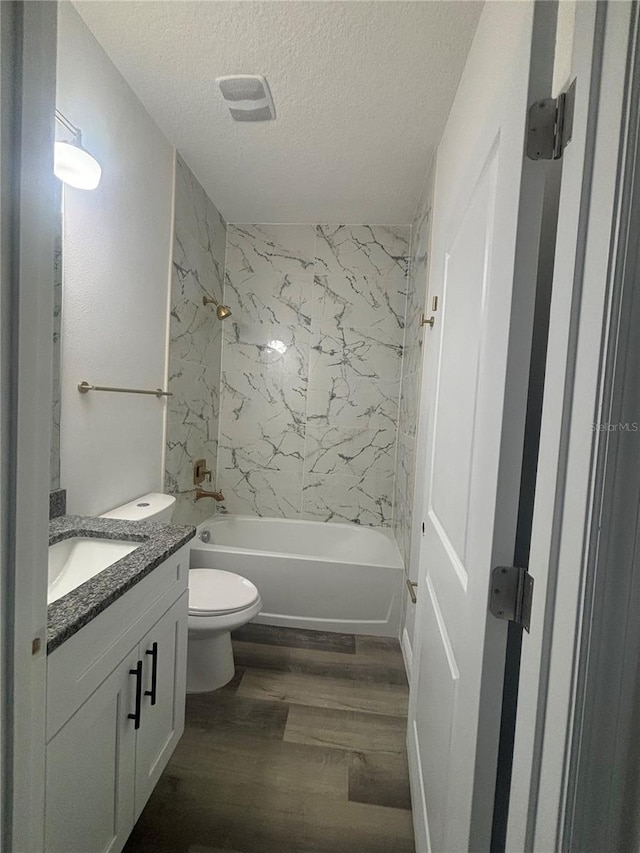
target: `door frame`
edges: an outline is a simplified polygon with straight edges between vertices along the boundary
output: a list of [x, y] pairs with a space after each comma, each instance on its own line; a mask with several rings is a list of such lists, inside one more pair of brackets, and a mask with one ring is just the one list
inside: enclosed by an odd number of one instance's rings
[[48, 525], [49, 515], [49, 454], [52, 389], [53, 246], [55, 215], [53, 157], [57, 25], [57, 2], [0, 2], [2, 48], [1, 79], [2, 176], [0, 295], [0, 391], [3, 403], [0, 419], [0, 492], [2, 663], [2, 837], [5, 849], [18, 853], [38, 853], [44, 846], [44, 800]]
[[566, 149], [561, 193], [548, 352], [530, 566], [536, 584], [530, 636], [523, 641], [510, 808], [506, 849], [515, 853], [562, 850], [565, 823], [580, 644], [586, 637], [582, 618], [587, 567], [593, 554], [592, 529], [598, 519], [595, 513], [596, 460], [604, 437], [593, 425], [601, 422], [605, 376], [604, 355], [611, 325], [614, 263], [620, 219], [619, 169], [627, 106], [627, 63], [620, 61], [628, 47], [635, 4], [600, 1], [576, 4], [573, 68], [578, 80], [576, 96], [587, 100], [586, 125], [574, 127], [574, 138], [585, 140], [584, 154]]
[[[425, 368], [425, 354], [429, 341], [427, 325], [422, 324], [417, 333], [422, 335], [422, 357], [420, 363], [419, 393], [417, 403], [418, 407], [415, 438], [415, 460], [413, 472], [409, 558], [408, 564], [405, 568], [405, 577], [416, 584], [416, 590], [419, 579], [419, 561], [422, 533], [421, 524], [424, 502], [424, 489], [420, 488], [420, 480], [417, 473], [427, 471], [427, 432], [428, 418], [422, 402], [430, 399], [432, 383]], [[427, 235], [425, 241], [427, 252], [427, 262], [423, 280], [415, 283], [423, 305], [423, 317], [427, 317], [434, 312], [429, 310], [431, 266], [432, 256], [431, 246], [435, 187], [435, 174], [437, 166], [437, 151], [435, 152], [427, 171], [419, 204], [423, 203], [428, 212]], [[414, 613], [411, 634], [407, 630], [406, 612], [410, 608], [416, 608], [416, 603], [412, 602], [408, 593], [403, 590], [404, 600], [404, 609], [400, 640], [409, 685], [411, 684], [416, 630], [416, 613]], [[411, 252], [412, 258], [414, 253], [414, 241], [417, 236], [412, 226], [411, 243]]]
[[602, 412], [602, 439], [596, 464], [596, 511], [600, 519], [590, 544], [586, 575], [583, 618], [583, 637], [579, 652], [574, 731], [569, 762], [568, 801], [562, 848], [569, 850], [637, 849], [640, 827], [636, 815], [637, 763], [633, 747], [637, 734], [637, 675], [640, 644], [640, 606], [638, 582], [640, 565], [637, 522], [640, 499], [640, 459], [638, 449], [640, 390], [637, 368], [640, 363], [640, 339], [637, 335], [640, 262], [640, 181], [637, 174], [640, 163], [640, 16], [634, 15], [635, 32], [630, 47], [628, 120], [620, 183], [620, 216], [618, 232], [618, 247], [611, 260], [614, 277], [611, 304], [612, 322], [604, 368], [605, 384]]

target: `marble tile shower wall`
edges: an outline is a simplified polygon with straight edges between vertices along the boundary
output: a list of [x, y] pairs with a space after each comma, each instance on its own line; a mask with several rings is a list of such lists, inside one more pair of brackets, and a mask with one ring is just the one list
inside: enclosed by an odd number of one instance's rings
[[425, 308], [428, 271], [428, 255], [430, 242], [432, 183], [427, 179], [411, 230], [411, 248], [407, 288], [407, 300], [403, 372], [401, 388], [398, 424], [398, 444], [395, 476], [394, 515], [394, 533], [406, 567], [409, 565], [411, 538], [412, 512], [415, 482], [416, 439], [420, 399], [424, 331], [421, 325], [421, 316]]
[[173, 394], [168, 403], [165, 490], [177, 497], [174, 522], [196, 524], [213, 513], [213, 501], [205, 500], [196, 503], [194, 499], [193, 464], [196, 459], [205, 458], [214, 472], [217, 457], [222, 339], [222, 324], [216, 317], [214, 308], [201, 304], [205, 292], [222, 302], [227, 228], [225, 221], [182, 159], [176, 156], [174, 235], [170, 319], [169, 372], [169, 389]]
[[234, 314], [224, 325], [224, 336], [217, 483], [224, 491], [230, 512], [269, 516], [344, 521], [377, 526], [392, 525], [399, 395], [402, 363], [408, 255], [410, 228], [406, 226], [324, 225], [229, 225], [227, 235], [225, 300]]

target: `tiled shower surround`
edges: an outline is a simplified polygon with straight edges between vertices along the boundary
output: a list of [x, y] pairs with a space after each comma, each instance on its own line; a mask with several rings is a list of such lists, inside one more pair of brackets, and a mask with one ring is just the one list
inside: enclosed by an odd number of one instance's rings
[[205, 458], [214, 472], [217, 454], [222, 335], [222, 323], [216, 319], [215, 307], [202, 305], [202, 298], [205, 293], [222, 301], [226, 236], [226, 223], [179, 155], [176, 160], [175, 212], [170, 322], [169, 368], [169, 389], [173, 394], [168, 403], [167, 439], [165, 469], [165, 490], [177, 497], [174, 522], [196, 524], [213, 513], [212, 500], [194, 501], [193, 464], [196, 459]]
[[319, 225], [232, 225], [228, 226], [224, 301], [234, 313], [224, 324], [217, 486], [224, 491], [230, 512], [294, 518], [299, 517], [385, 526], [392, 525], [399, 395], [401, 378], [410, 226]]
[[[223, 490], [228, 512], [267, 516], [344, 521], [377, 526], [393, 526], [405, 555], [408, 531], [417, 398], [420, 328], [415, 275], [407, 303], [407, 278], [410, 226], [324, 225], [228, 225], [183, 161], [177, 157], [169, 364], [169, 391], [165, 489], [178, 497], [174, 519], [179, 523], [197, 523], [215, 512], [213, 500], [194, 501], [193, 462], [202, 457], [214, 473], [211, 486]], [[216, 320], [215, 308], [201, 305], [205, 292], [231, 308], [232, 316], [223, 322]], [[405, 314], [409, 324], [401, 395]]]

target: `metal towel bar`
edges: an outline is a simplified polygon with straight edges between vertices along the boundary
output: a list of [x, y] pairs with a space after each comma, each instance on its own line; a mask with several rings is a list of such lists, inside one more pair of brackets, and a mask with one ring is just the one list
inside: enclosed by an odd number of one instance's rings
[[173, 396], [173, 392], [165, 391], [159, 388], [155, 390], [134, 389], [130, 388], [114, 387], [93, 385], [86, 381], [82, 381], [78, 385], [79, 392], [85, 394], [91, 391], [98, 391], [120, 393], [140, 394], [145, 395], [153, 395], [159, 398]]

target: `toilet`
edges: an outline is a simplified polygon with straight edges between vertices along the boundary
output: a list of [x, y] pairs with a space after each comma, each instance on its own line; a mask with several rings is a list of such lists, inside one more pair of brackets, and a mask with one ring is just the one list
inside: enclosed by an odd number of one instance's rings
[[258, 590], [252, 582], [234, 573], [208, 568], [192, 568], [189, 573], [189, 626], [187, 672], [187, 693], [195, 693], [212, 691], [228, 683], [234, 677], [235, 667], [230, 634], [259, 615], [262, 605]]
[[[227, 684], [234, 677], [235, 669], [230, 633], [258, 616], [262, 606], [259, 592], [253, 583], [237, 574], [210, 568], [192, 567], [189, 572], [189, 599], [187, 677], [187, 693], [210, 692]], [[106, 513], [100, 517], [170, 523], [176, 499], [170, 495], [149, 493]]]

